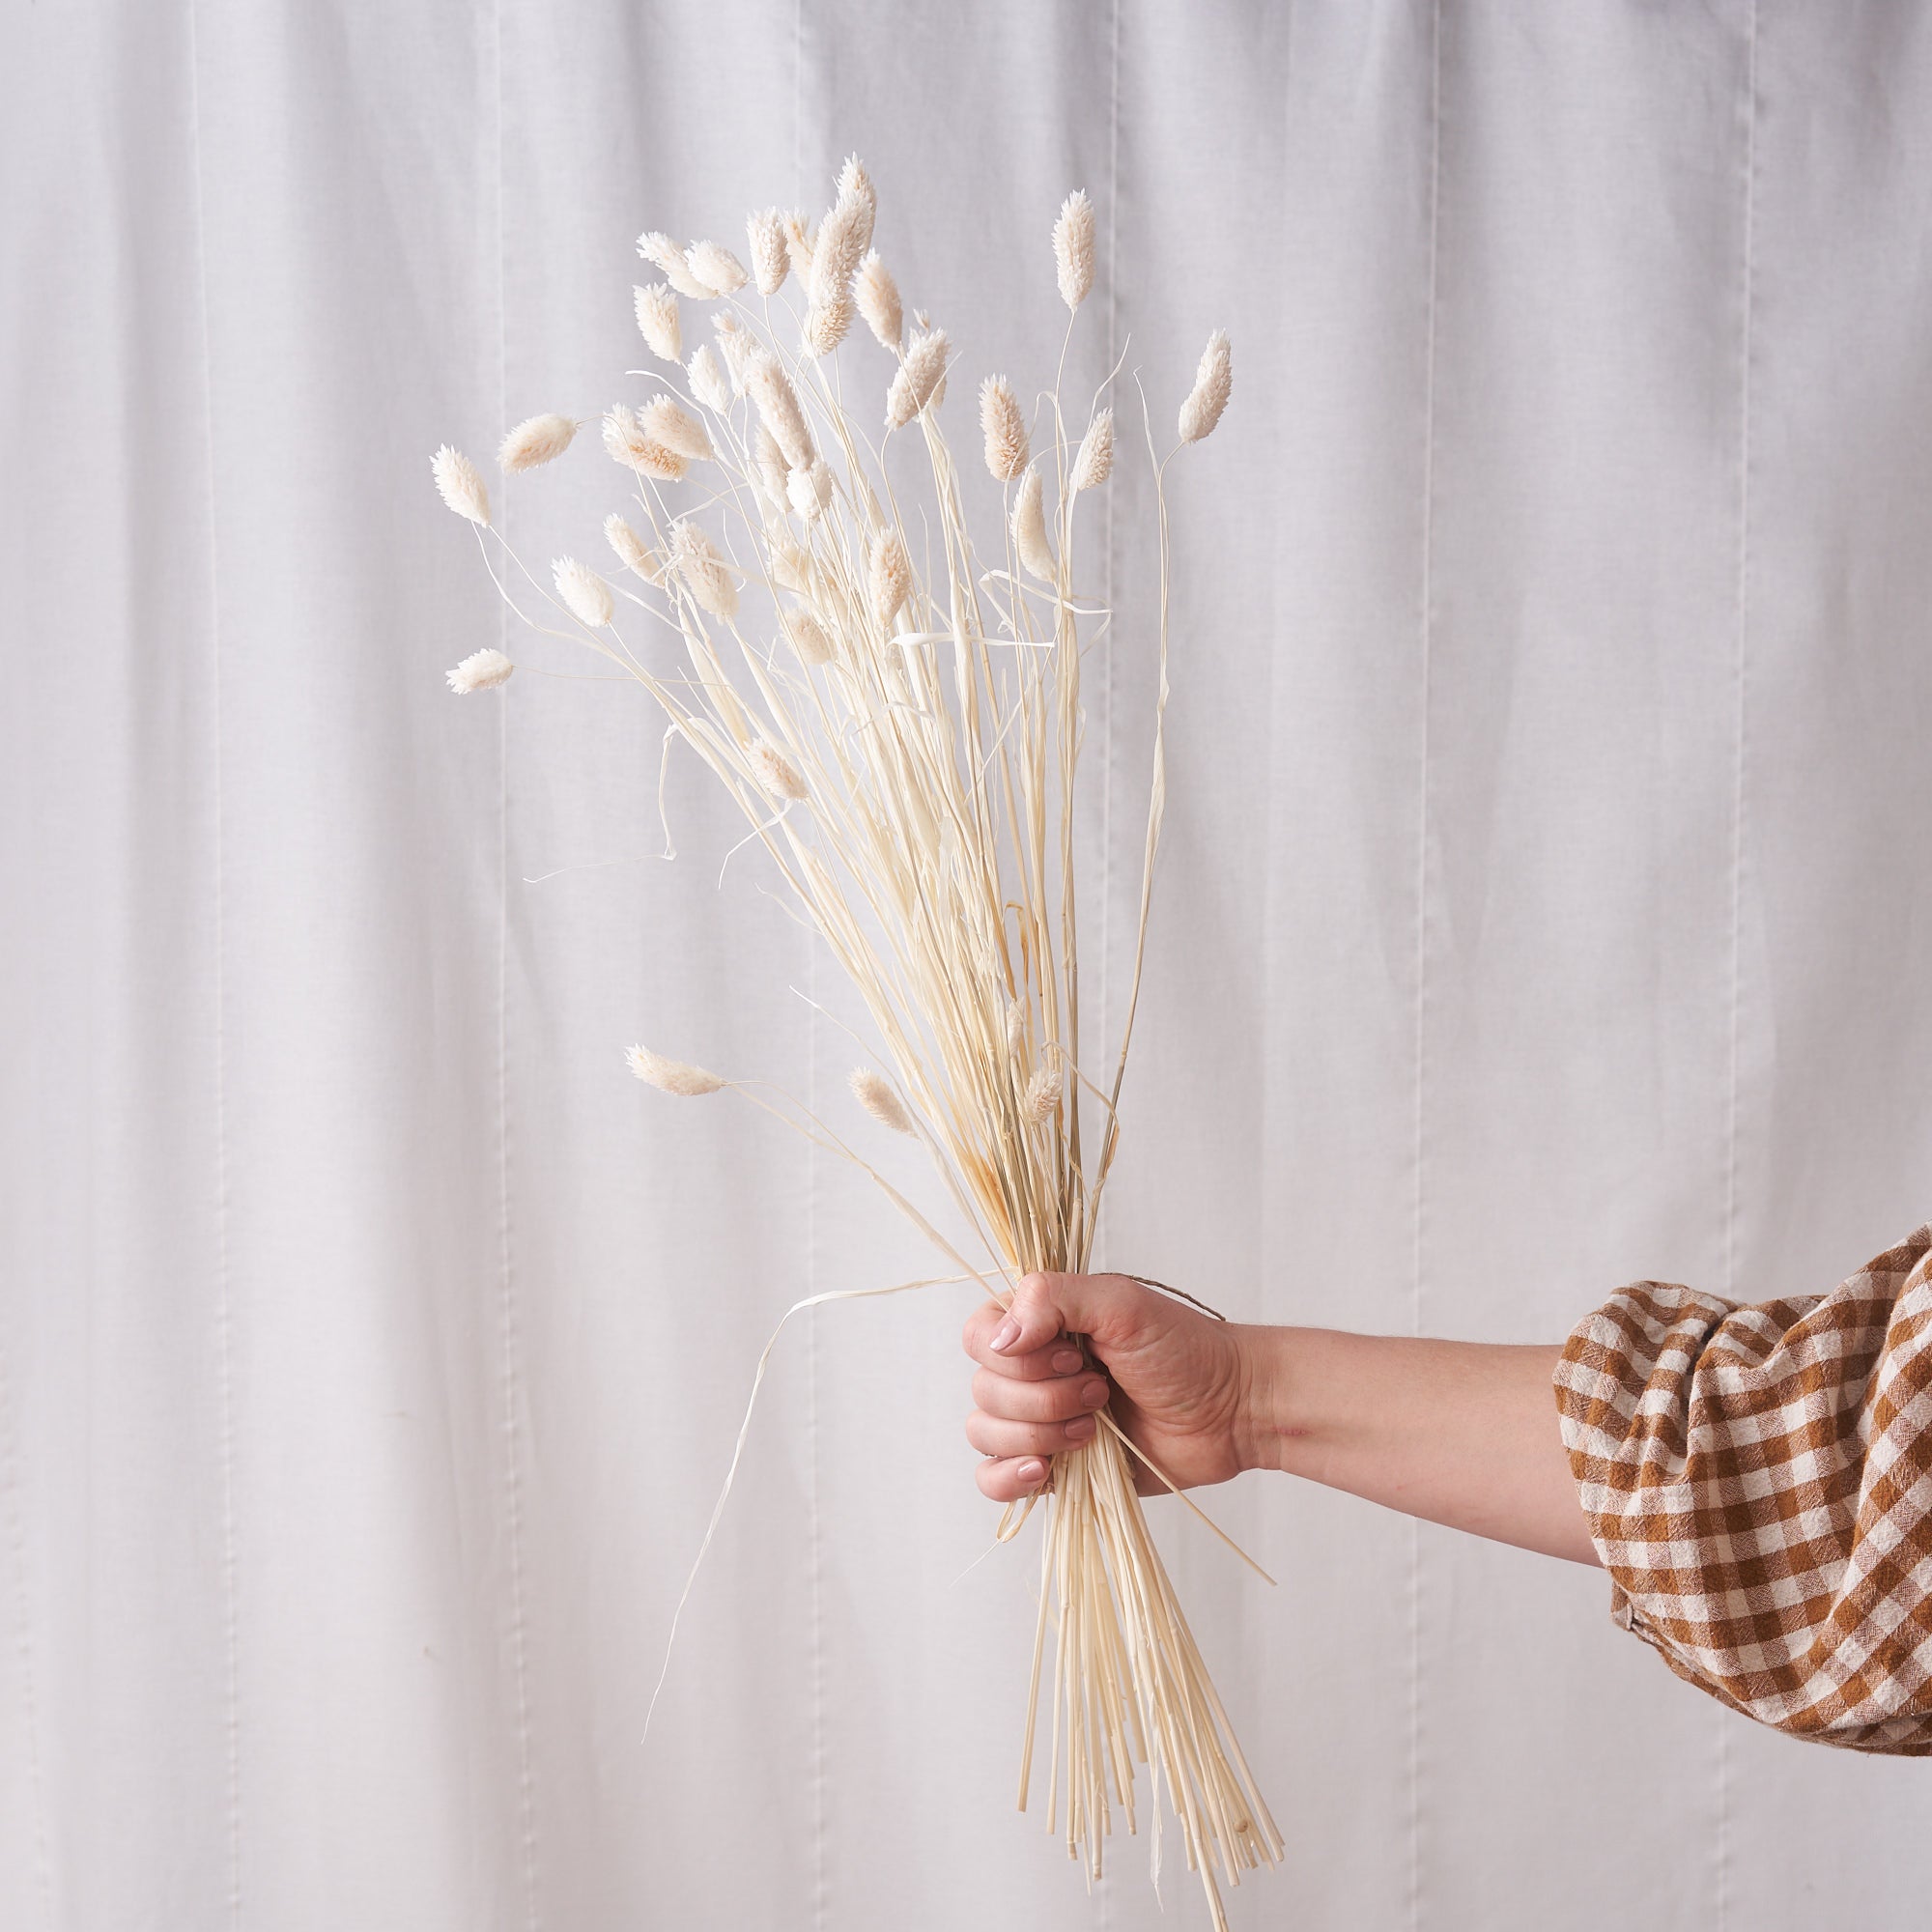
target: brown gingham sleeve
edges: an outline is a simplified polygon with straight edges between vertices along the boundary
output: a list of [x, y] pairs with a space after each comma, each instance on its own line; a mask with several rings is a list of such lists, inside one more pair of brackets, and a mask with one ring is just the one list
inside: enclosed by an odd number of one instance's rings
[[1932, 1756], [1932, 1223], [1822, 1296], [1742, 1306], [1685, 1287], [1644, 1281], [1620, 1290], [1571, 1333], [1554, 1378], [1561, 1428], [1596, 1548], [1612, 1579], [1612, 1615], [1690, 1682], [1759, 1721], [1817, 1742], [1875, 1752]]

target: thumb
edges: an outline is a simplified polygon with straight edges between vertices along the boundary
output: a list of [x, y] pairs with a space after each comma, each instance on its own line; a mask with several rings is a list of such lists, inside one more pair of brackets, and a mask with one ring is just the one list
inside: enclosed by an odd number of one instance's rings
[[1036, 1272], [1021, 1278], [1006, 1315], [987, 1344], [996, 1352], [1009, 1356], [1026, 1355], [1067, 1334], [1088, 1334], [1097, 1343], [1122, 1339], [1132, 1323], [1128, 1303], [1142, 1292], [1120, 1276]]

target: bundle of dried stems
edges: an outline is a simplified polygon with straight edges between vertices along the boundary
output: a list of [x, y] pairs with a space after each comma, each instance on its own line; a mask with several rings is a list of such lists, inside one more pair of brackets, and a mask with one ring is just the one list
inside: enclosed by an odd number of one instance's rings
[[[975, 1265], [825, 1122], [786, 1095], [633, 1048], [632, 1070], [673, 1095], [736, 1090], [870, 1175], [963, 1272], [1004, 1300], [1026, 1271], [1086, 1269], [1120, 1134], [1117, 1110], [1137, 998], [1165, 788], [1162, 728], [1168, 691], [1167, 461], [1214, 428], [1230, 393], [1228, 338], [1213, 335], [1179, 414], [1179, 441], [1160, 455], [1143, 399], [1160, 562], [1152, 770], [1131, 986], [1118, 1045], [1083, 1051], [1074, 861], [1083, 653], [1110, 615], [1074, 594], [1083, 496], [1106, 485], [1115, 462], [1115, 416], [1096, 393], [1085, 423], [1068, 427], [1058, 377], [1029, 418], [1011, 383], [996, 375], [979, 392], [985, 464], [1007, 496], [997, 549], [975, 545], [955, 457], [939, 421], [953, 352], [946, 334], [916, 314], [910, 332], [895, 281], [872, 246], [876, 192], [854, 156], [822, 222], [770, 209], [748, 219], [750, 276], [727, 247], [646, 233], [638, 248], [664, 278], [635, 292], [652, 393], [603, 413], [602, 443], [634, 484], [634, 505], [603, 526], [620, 576], [558, 557], [547, 586], [499, 537], [476, 466], [446, 446], [432, 465], [443, 500], [473, 525], [497, 589], [536, 632], [587, 645], [643, 687], [669, 720], [664, 746], [688, 745], [732, 796], [804, 915], [857, 987], [884, 1051], [850, 1083], [871, 1122], [919, 1139], [991, 1264]], [[1147, 1526], [1136, 1486], [1137, 1449], [1104, 1412], [1094, 1439], [1053, 1458], [1019, 1797], [1028, 1802], [1048, 1618], [1056, 1630], [1047, 1819], [1096, 1876], [1117, 1805], [1136, 1829], [1135, 1761], [1150, 1765], [1156, 1880], [1163, 1783], [1218, 1926], [1225, 1924], [1218, 1880], [1281, 1857], [1281, 1839], [1248, 1770]], [[1075, 192], [1055, 222], [1051, 246], [1069, 333], [1094, 280], [1093, 205]], [[835, 354], [858, 318], [893, 361], [876, 430], [848, 407]], [[551, 462], [571, 446], [577, 420], [547, 413], [510, 429], [499, 454], [506, 474]], [[888, 440], [909, 434], [924, 447], [919, 504], [909, 513], [888, 478]], [[502, 685], [516, 668], [500, 651], [482, 650], [448, 673], [462, 694]], [[680, 299], [711, 304], [710, 334], [688, 355]]]

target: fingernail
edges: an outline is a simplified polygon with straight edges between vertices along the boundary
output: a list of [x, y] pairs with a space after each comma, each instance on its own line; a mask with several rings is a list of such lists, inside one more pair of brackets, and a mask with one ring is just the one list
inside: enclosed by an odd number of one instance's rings
[[1052, 1357], [1051, 1366], [1056, 1374], [1070, 1375], [1079, 1371], [1085, 1364], [1083, 1356], [1078, 1350], [1066, 1349], [1059, 1351]]
[[1043, 1462], [1037, 1459], [1030, 1459], [1019, 1463], [1015, 1472], [1019, 1480], [1028, 1485], [1034, 1485], [1043, 1480], [1046, 1474], [1046, 1467]]
[[1097, 1425], [1094, 1417], [1091, 1415], [1083, 1415], [1070, 1420], [1065, 1426], [1065, 1433], [1067, 1439], [1074, 1441], [1083, 1440], [1093, 1435]]
[[1102, 1378], [1094, 1378], [1082, 1386], [1081, 1400], [1090, 1406], [1097, 1407], [1104, 1405], [1108, 1398], [1109, 1390], [1107, 1382]]
[[1014, 1318], [1008, 1316], [1002, 1321], [991, 1338], [989, 1346], [994, 1352], [1005, 1352], [1019, 1337], [1021, 1332], [1020, 1325]]

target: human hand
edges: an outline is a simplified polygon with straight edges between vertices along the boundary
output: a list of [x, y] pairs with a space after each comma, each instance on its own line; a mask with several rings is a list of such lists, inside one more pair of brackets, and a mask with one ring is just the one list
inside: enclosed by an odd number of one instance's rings
[[[987, 1458], [977, 1472], [978, 1487], [990, 1499], [1011, 1502], [1037, 1490], [1047, 1476], [1047, 1457], [1094, 1438], [1097, 1409], [1106, 1406], [1123, 1433], [1180, 1488], [1223, 1482], [1249, 1464], [1248, 1415], [1252, 1378], [1241, 1328], [1208, 1317], [1123, 1275], [1033, 1274], [1022, 1279], [1008, 1310], [988, 1300], [967, 1321], [961, 1342], [979, 1367], [971, 1384], [976, 1407], [966, 1423], [967, 1439]], [[1133, 1458], [1137, 1486], [1146, 1493], [1163, 1492], [1167, 1485]], [[1085, 1337], [1085, 1351], [1067, 1338]]]

